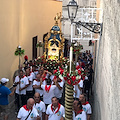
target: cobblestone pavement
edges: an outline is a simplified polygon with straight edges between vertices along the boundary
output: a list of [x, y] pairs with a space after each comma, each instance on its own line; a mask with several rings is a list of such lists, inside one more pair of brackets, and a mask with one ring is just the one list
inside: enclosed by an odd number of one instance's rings
[[[15, 105], [12, 105], [11, 109], [10, 107], [10, 112], [8, 120], [16, 120], [15, 109]], [[0, 117], [0, 120], [4, 120], [2, 114]]]

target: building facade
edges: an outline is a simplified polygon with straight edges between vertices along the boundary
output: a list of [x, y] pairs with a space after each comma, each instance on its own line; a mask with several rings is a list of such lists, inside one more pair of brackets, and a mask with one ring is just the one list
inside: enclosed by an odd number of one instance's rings
[[[62, 30], [65, 40], [66, 38], [69, 42], [67, 43], [70, 44], [71, 38], [71, 22], [68, 17], [68, 13], [67, 6], [70, 0], [63, 0], [62, 15]], [[85, 1], [81, 0], [75, 0], [79, 6], [75, 21], [77, 21], [78, 18], [80, 18], [82, 17], [78, 14], [82, 11], [79, 9], [84, 8], [92, 8], [90, 9], [98, 7], [96, 5], [96, 0], [83, 0]], [[90, 40], [92, 39], [86, 40], [81, 39], [80, 38], [79, 43], [83, 45], [83, 49], [82, 52], [87, 51], [85, 50], [90, 50], [92, 54], [94, 52], [94, 48], [93, 46], [89, 46], [89, 40]], [[76, 34], [74, 33], [76, 30], [76, 26], [73, 25], [73, 34]], [[76, 37], [79, 38], [79, 36]]]
[[[14, 55], [14, 53], [18, 45], [20, 45], [25, 51], [25, 55], [27, 55], [29, 60], [30, 60], [34, 57], [32, 56], [33, 48], [33, 39], [37, 37], [37, 41], [43, 40], [43, 35], [48, 32], [49, 32], [52, 27], [54, 24], [54, 18], [56, 14], [62, 11], [62, 2], [54, 0], [11, 0], [9, 1], [5, 0], [1, 0], [0, 3], [0, 32], [0, 53], [1, 57], [0, 62], [1, 69], [0, 70], [0, 80], [2, 77], [6, 77], [10, 79], [9, 86], [8, 84], [9, 88], [12, 84], [12, 77], [15, 70], [18, 69], [19, 59], [19, 57]], [[20, 56], [21, 61], [21, 65], [24, 61], [24, 54], [21, 58]], [[42, 51], [41, 54], [42, 56]]]

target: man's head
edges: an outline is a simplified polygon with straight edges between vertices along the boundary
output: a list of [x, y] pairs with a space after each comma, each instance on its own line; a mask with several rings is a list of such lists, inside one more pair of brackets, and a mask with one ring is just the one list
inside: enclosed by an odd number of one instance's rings
[[33, 98], [29, 98], [27, 101], [27, 107], [28, 109], [32, 109], [33, 106], [35, 102]]
[[78, 62], [81, 67], [82, 62], [79, 58], [78, 61]]
[[82, 109], [82, 105], [80, 101], [78, 101], [80, 100], [76, 98], [73, 103], [73, 105], [74, 111], [78, 111]]
[[52, 97], [52, 102], [53, 106], [58, 106], [58, 101], [57, 97]]
[[34, 65], [33, 64], [32, 60], [30, 60], [29, 63], [30, 66]]
[[57, 81], [60, 82], [61, 82], [61, 80], [58, 76], [57, 78]]
[[33, 65], [32, 67], [32, 71], [35, 71], [37, 67], [38, 66]]
[[40, 94], [36, 92], [34, 95], [34, 97], [35, 103], [39, 103], [40, 101]]
[[47, 79], [46, 77], [45, 81], [46, 80], [47, 85], [51, 85], [51, 79]]
[[40, 76], [41, 75], [44, 73], [44, 69], [40, 69], [39, 72]]
[[30, 73], [30, 69], [28, 67], [26, 70], [26, 75], [29, 75]]
[[51, 85], [51, 81], [52, 82], [50, 78], [50, 74], [48, 77], [48, 78], [45, 79], [47, 84], [47, 85]]
[[36, 78], [39, 82], [40, 80], [40, 76], [39, 72], [36, 76]]
[[81, 94], [79, 97], [79, 99], [81, 102], [82, 103], [86, 102], [86, 94]]
[[20, 70], [20, 75], [19, 75], [21, 79], [23, 76], [23, 72], [24, 71]]

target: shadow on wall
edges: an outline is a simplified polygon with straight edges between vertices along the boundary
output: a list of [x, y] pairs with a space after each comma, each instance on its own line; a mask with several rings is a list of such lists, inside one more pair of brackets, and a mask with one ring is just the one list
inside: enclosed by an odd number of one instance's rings
[[101, 120], [101, 113], [100, 109], [101, 109], [99, 101], [96, 99], [98, 99], [96, 94], [94, 94], [94, 98], [93, 107], [93, 111], [92, 120]]

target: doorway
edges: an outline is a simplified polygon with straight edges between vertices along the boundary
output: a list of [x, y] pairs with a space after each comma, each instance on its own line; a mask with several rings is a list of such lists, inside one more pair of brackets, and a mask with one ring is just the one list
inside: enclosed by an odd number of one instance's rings
[[36, 59], [37, 57], [37, 46], [36, 48], [38, 36], [36, 36], [32, 38], [32, 59]]

